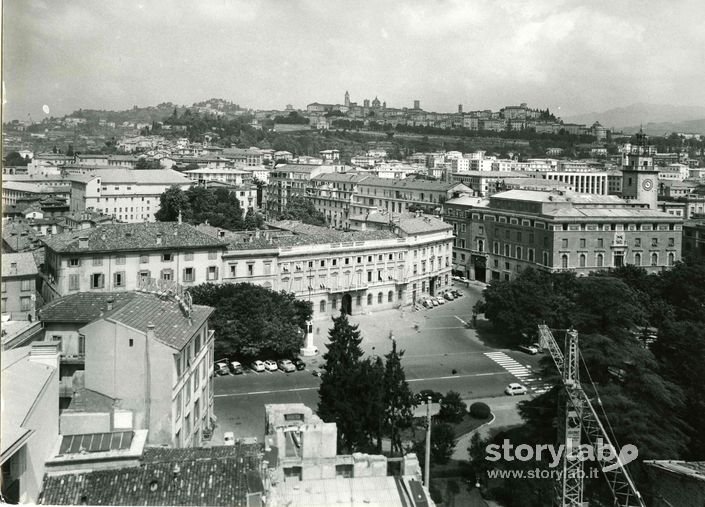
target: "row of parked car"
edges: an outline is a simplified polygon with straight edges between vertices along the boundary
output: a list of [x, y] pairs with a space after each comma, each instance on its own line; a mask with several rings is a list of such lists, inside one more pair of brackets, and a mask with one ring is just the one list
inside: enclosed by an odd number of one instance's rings
[[421, 301], [422, 306], [426, 308], [430, 308], [444, 304], [447, 301], [452, 301], [458, 298], [463, 296], [463, 293], [455, 289], [451, 289], [446, 292], [441, 296], [432, 296], [425, 299]]
[[[293, 359], [267, 360], [263, 361], [259, 360], [252, 361], [248, 366], [251, 371], [258, 373], [268, 371], [281, 371], [286, 373], [290, 373], [299, 370], [304, 370], [306, 366], [305, 362], [298, 357]], [[243, 374], [245, 369], [242, 364], [238, 361], [218, 360], [214, 366], [214, 373], [217, 375], [227, 375], [231, 374], [236, 375]]]

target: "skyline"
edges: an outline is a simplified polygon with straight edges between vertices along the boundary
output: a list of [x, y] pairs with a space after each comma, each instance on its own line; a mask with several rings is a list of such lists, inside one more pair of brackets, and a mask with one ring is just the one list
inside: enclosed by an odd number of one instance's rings
[[583, 4], [573, 1], [519, 3], [512, 1], [363, 2], [354, 4], [308, 0], [282, 3], [271, 0], [259, 2], [208, 0], [184, 5], [173, 1], [145, 2], [33, 1], [5, 0], [3, 12], [3, 48], [4, 120], [62, 116], [78, 109], [125, 109], [167, 102], [186, 105], [215, 96], [255, 109], [283, 109], [287, 103], [303, 110], [310, 102], [341, 103], [346, 89], [357, 103], [377, 97], [391, 107], [411, 107], [415, 99], [428, 111], [454, 112], [461, 103], [465, 110], [494, 109], [523, 102], [534, 108], [548, 108], [561, 117], [600, 111], [637, 102], [693, 106], [705, 104], [705, 94], [699, 85], [705, 80], [705, 35], [692, 20], [705, 16], [705, 4], [692, 0], [678, 1], [679, 9], [661, 1]]

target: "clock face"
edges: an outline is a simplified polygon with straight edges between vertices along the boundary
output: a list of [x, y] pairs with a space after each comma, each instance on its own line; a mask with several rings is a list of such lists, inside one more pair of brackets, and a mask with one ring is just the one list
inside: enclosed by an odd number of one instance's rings
[[651, 190], [653, 187], [653, 183], [652, 179], [645, 179], [642, 184], [643, 189], [647, 191]]

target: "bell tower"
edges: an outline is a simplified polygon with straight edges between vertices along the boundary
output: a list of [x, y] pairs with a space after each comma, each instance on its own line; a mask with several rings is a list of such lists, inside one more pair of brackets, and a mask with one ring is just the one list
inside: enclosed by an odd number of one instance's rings
[[344, 105], [348, 107], [350, 106], [350, 96], [348, 91], [345, 92], [344, 101]]
[[622, 160], [622, 198], [632, 200], [648, 204], [650, 209], [658, 209], [658, 172], [654, 166], [648, 143], [648, 136], [641, 130], [636, 136], [636, 142], [627, 150], [623, 153]]

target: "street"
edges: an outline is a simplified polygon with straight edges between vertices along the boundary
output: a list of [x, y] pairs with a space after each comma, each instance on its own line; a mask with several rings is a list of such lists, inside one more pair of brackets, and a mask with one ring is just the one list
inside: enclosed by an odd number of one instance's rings
[[[404, 351], [402, 362], [408, 381], [413, 391], [429, 389], [445, 393], [451, 390], [457, 391], [466, 402], [480, 398], [504, 397], [503, 389], [511, 382], [520, 382], [530, 387], [539, 387], [541, 382], [533, 377], [532, 370], [537, 368], [540, 356], [532, 356], [522, 352], [493, 348], [483, 343], [474, 329], [470, 329], [465, 325], [472, 320], [472, 307], [480, 297], [482, 287], [478, 285], [467, 287], [457, 287], [465, 296], [433, 308], [416, 311], [392, 310], [350, 317], [351, 323], [358, 324], [363, 337], [362, 348], [367, 356], [384, 355], [391, 349], [390, 331], [397, 344], [397, 348]], [[247, 369], [244, 375], [216, 377], [215, 382], [215, 412], [218, 424], [213, 438], [214, 444], [221, 440], [223, 431], [233, 431], [236, 437], [255, 437], [262, 440], [264, 429], [264, 405], [270, 403], [303, 403], [315, 409], [318, 403], [319, 377], [312, 375], [312, 370], [322, 366], [330, 321], [314, 322], [314, 341], [320, 352], [317, 356], [303, 358], [307, 365], [306, 370], [286, 374], [280, 371], [256, 373]]]

